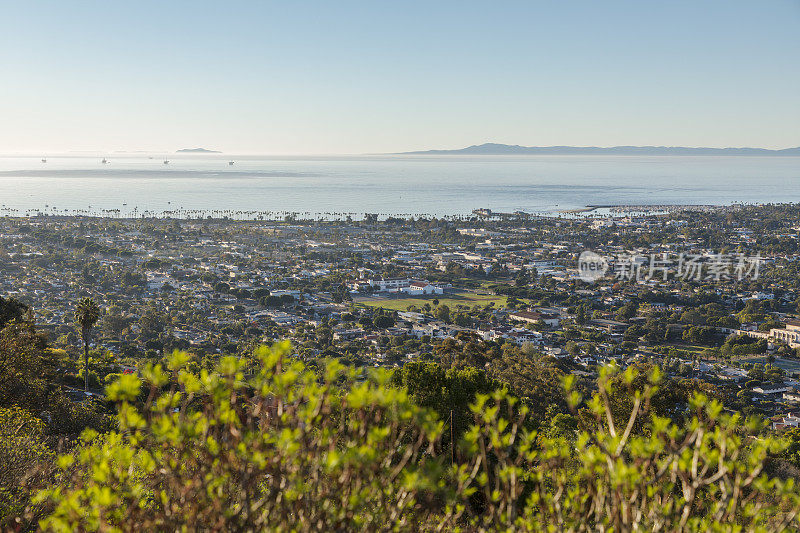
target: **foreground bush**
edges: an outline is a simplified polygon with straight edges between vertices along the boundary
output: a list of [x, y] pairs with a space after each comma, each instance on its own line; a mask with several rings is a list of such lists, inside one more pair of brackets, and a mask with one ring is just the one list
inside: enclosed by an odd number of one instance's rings
[[[794, 522], [800, 504], [793, 483], [768, 478], [761, 473], [767, 454], [781, 446], [772, 438], [753, 438], [759, 428], [723, 412], [720, 405], [696, 396], [687, 427], [677, 427], [667, 419], [647, 415], [648, 405], [660, 376], [650, 375], [648, 387], [634, 395], [632, 414], [623, 427], [615, 426], [611, 405], [617, 368], [604, 369], [597, 394], [585, 403], [566, 381], [567, 401], [585, 428], [569, 432], [527, 431], [527, 408], [503, 391], [479, 396], [472, 408], [476, 423], [466, 432], [458, 457], [440, 451], [439, 440], [444, 427], [431, 411], [415, 406], [405, 391], [389, 386], [390, 373], [376, 372], [360, 383], [353, 372], [332, 362], [317, 373], [288, 358], [288, 344], [258, 350], [255, 370], [246, 374], [243, 360], [223, 358], [216, 372], [196, 376], [184, 370], [185, 356], [176, 352], [166, 371], [158, 366], [146, 368], [143, 379], [126, 374], [108, 388], [109, 397], [119, 402], [117, 431], [99, 435], [88, 432], [80, 449], [59, 459], [62, 476], [56, 485], [40, 493], [30, 516], [40, 512], [42, 529], [61, 531], [88, 530], [295, 530], [299, 531], [404, 530], [567, 530], [662, 531], [719, 529], [780, 530]], [[622, 374], [622, 383], [633, 382], [633, 371]]]
[[22, 513], [30, 498], [30, 486], [41, 480], [45, 473], [46, 466], [52, 463], [55, 455], [46, 444], [44, 434], [44, 423], [19, 407], [6, 408], [0, 407], [0, 525], [3, 520]]

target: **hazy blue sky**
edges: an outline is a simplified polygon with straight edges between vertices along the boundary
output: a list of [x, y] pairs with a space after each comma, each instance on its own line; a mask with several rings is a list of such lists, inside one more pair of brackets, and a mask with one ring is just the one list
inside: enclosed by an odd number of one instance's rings
[[198, 146], [239, 153], [358, 153], [458, 147], [490, 141], [526, 145], [608, 145], [631, 144], [784, 147], [800, 145], [800, 0], [648, 1], [399, 1], [253, 2], [109, 1], [85, 2], [0, 0], [0, 152], [80, 150], [170, 150]]

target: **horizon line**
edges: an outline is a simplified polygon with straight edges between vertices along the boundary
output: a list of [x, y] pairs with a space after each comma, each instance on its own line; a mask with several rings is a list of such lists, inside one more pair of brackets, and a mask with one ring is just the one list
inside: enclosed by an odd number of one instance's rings
[[[253, 156], [286, 157], [363, 156], [412, 155], [421, 155], [427, 152], [452, 152], [482, 146], [502, 146], [515, 148], [536, 149], [604, 149], [629, 148], [686, 149], [701, 150], [705, 149], [716, 150], [761, 150], [775, 152], [800, 148], [800, 144], [778, 148], [770, 148], [751, 146], [695, 146], [654, 144], [586, 145], [553, 144], [549, 145], [526, 145], [488, 142], [463, 146], [459, 148], [426, 148], [389, 152], [285, 152], [281, 153], [273, 152], [241, 152], [210, 149], [206, 152], [179, 152], [185, 148], [166, 150], [119, 149], [109, 150], [97, 149], [75, 150], [32, 150], [0, 152], [0, 157], [49, 157], [91, 155], [121, 156], [144, 155], [175, 156]], [[529, 155], [527, 154], [484, 154], [488, 155]], [[482, 154], [463, 154], [467, 155], [484, 155]]]

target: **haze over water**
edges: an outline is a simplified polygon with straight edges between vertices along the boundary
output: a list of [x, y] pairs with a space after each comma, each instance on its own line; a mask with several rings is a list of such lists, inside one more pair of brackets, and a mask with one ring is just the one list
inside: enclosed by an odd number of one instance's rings
[[119, 210], [121, 216], [159, 215], [180, 209], [220, 215], [220, 211], [238, 219], [247, 216], [239, 212], [290, 212], [334, 218], [343, 213], [393, 215], [464, 215], [481, 206], [503, 212], [521, 210], [530, 213], [545, 213], [596, 205], [730, 204], [735, 203], [800, 202], [800, 157], [749, 157], [515, 156], [357, 156], [284, 157], [168, 154], [169, 164], [163, 164], [164, 155], [110, 154], [108, 164], [101, 164], [102, 154], [49, 157], [43, 164], [40, 157], [0, 157], [0, 215], [51, 214], [109, 214], [101, 210]]

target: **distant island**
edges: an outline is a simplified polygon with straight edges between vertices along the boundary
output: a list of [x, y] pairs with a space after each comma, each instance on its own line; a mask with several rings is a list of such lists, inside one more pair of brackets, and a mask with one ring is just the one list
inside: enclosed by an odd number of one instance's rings
[[631, 146], [597, 147], [556, 146], [542, 147], [531, 147], [492, 143], [479, 144], [460, 149], [403, 152], [397, 155], [414, 155], [418, 154], [441, 155], [587, 155], [651, 155], [655, 156], [686, 155], [720, 155], [743, 156], [800, 156], [800, 147], [776, 150], [744, 147], [738, 148], [674, 147], [658, 146]]
[[180, 149], [175, 152], [177, 153], [222, 153], [219, 151], [206, 149], [204, 148], [183, 148], [185, 149]]

